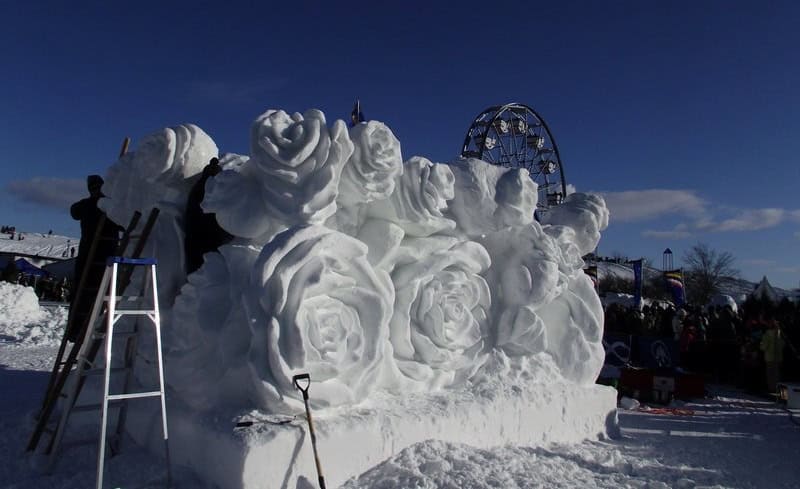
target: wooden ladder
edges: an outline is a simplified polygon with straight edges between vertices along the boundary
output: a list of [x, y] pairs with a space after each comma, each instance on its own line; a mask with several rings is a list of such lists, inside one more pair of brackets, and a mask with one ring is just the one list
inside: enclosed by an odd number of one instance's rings
[[[36, 425], [25, 450], [35, 451], [44, 433], [54, 434], [54, 430], [48, 428], [51, 416], [59, 400], [64, 397], [63, 391], [68, 379], [76, 364], [91, 317], [81, 317], [70, 310], [68, 325], [61, 343], [51, 374], [45, 394], [41, 410], [38, 414]], [[138, 210], [133, 216], [118, 246], [116, 256], [124, 257], [131, 242], [135, 239], [136, 243], [129, 257], [135, 259], [140, 258], [159, 213], [158, 208], [153, 208], [150, 213], [141, 233], [137, 235], [133, 233], [141, 217]], [[97, 238], [92, 244], [76, 294], [75, 305], [84, 300], [97, 300], [98, 296], [105, 294], [103, 290], [84, 287], [87, 282], [88, 270], [94, 260]], [[120, 273], [118, 290], [124, 291], [129, 284], [133, 270], [129, 267]], [[70, 327], [78, 327], [76, 339], [65, 359], [64, 358], [69, 342], [66, 331], [70, 331]], [[101, 345], [102, 341], [91, 346], [87, 353], [87, 360], [93, 361]], [[50, 453], [53, 445], [52, 437], [44, 453]], [[84, 378], [79, 378], [77, 395], [82, 387]], [[105, 315], [105, 304], [99, 314]], [[97, 229], [102, 229], [103, 217]], [[73, 324], [79, 320], [82, 324]], [[99, 231], [94, 238], [99, 237]]]

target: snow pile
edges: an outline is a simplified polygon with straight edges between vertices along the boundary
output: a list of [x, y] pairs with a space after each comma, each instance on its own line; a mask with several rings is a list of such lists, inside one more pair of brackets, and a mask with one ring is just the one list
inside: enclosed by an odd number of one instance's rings
[[[631, 487], [651, 487], [644, 482], [639, 486], [623, 485], [633, 472], [632, 461], [617, 450], [610, 449], [602, 450], [595, 446], [589, 445], [578, 450], [565, 446], [555, 446], [547, 449], [524, 447], [502, 447], [490, 449], [477, 449], [468, 445], [429, 440], [406, 448], [395, 456], [343, 485], [342, 489], [385, 489], [406, 488], [429, 489], [459, 489], [465, 487], [475, 489], [551, 487], [601, 487], [608, 488]], [[696, 487], [688, 480], [689, 485], [679, 485], [675, 487]], [[652, 487], [668, 487], [657, 485]]]
[[59, 344], [67, 321], [68, 309], [62, 307], [44, 308], [40, 307], [37, 297], [32, 288], [0, 281], [0, 341], [29, 345], [54, 344]]

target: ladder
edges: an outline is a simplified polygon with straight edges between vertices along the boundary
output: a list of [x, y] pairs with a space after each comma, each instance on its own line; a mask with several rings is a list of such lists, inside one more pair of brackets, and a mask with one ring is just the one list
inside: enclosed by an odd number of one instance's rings
[[[79, 410], [101, 409], [101, 426], [97, 466], [97, 489], [102, 489], [110, 404], [133, 399], [159, 398], [167, 467], [167, 486], [171, 481], [166, 410], [159, 306], [157, 295], [156, 260], [152, 258], [136, 258], [110, 257], [100, 287], [101, 293], [97, 295], [90, 319], [91, 327], [86, 329], [77, 359], [77, 376], [69, 386], [63, 411], [49, 449], [51, 470], [55, 463], [71, 412]], [[131, 331], [125, 332], [128, 338], [125, 349], [125, 364], [122, 370], [126, 372], [123, 393], [111, 394], [111, 374], [113, 369], [112, 356], [117, 322], [125, 316], [147, 317], [154, 327], [155, 347], [155, 360], [158, 376], [158, 389], [144, 392], [127, 392], [131, 380], [136, 347], [137, 321]], [[75, 406], [85, 377], [94, 373], [103, 373], [103, 398], [101, 404]], [[148, 267], [150, 272], [145, 274], [140, 296], [121, 296], [118, 286], [122, 278], [120, 268]], [[121, 436], [125, 419], [125, 408], [128, 403], [122, 403], [117, 423], [117, 435]], [[104, 344], [103, 368], [96, 368], [95, 359], [99, 346]], [[152, 294], [152, 303], [146, 302], [148, 289]], [[126, 303], [138, 303], [139, 307], [125, 307]]]
[[[64, 397], [62, 393], [79, 354], [91, 316], [80, 318], [71, 308], [67, 326], [48, 382], [42, 406], [36, 418], [36, 424], [25, 451], [35, 451], [44, 432], [53, 433], [47, 428], [50, 418], [60, 398]], [[116, 256], [124, 256], [131, 241], [135, 239], [136, 243], [130, 256], [135, 259], [140, 257], [159, 214], [159, 210], [153, 207], [140, 234], [133, 234], [141, 217], [141, 213], [135, 212], [117, 248]], [[87, 287], [89, 268], [96, 260], [94, 256], [105, 216], [100, 221], [98, 228], [87, 257], [87, 262], [79, 282], [73, 307], [84, 301], [95, 299], [100, 293], [100, 288]], [[123, 292], [131, 280], [132, 267], [127, 267], [120, 275], [118, 289]], [[67, 334], [73, 327], [77, 327], [77, 337], [65, 359], [64, 356], [70, 343]], [[93, 361], [100, 346], [100, 341], [90, 349], [89, 361]], [[52, 443], [46, 448], [46, 453], [50, 452]], [[83, 383], [82, 378], [79, 382], [79, 393]]]

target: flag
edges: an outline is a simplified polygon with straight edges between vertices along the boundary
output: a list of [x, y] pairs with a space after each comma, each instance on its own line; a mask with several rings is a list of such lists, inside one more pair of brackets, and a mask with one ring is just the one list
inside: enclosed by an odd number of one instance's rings
[[351, 113], [351, 120], [350, 127], [353, 127], [359, 123], [365, 121], [365, 118], [360, 106], [360, 100], [357, 100], [354, 105], [353, 109]]
[[640, 307], [642, 298], [642, 289], [643, 285], [642, 276], [642, 259], [631, 261], [633, 266], [634, 276], [634, 304], [637, 309]]
[[685, 305], [685, 292], [683, 276], [681, 268], [676, 270], [672, 270], [664, 271], [664, 277], [667, 290], [671, 292], [673, 298], [673, 302], [679, 307]]

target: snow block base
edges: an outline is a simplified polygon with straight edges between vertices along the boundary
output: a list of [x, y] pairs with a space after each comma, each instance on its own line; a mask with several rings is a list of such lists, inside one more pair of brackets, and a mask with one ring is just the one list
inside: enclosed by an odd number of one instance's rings
[[[573, 443], [617, 433], [616, 390], [602, 385], [577, 386], [573, 385], [530, 384], [523, 387], [517, 384], [482, 389], [447, 391], [424, 395], [411, 395], [402, 397], [380, 396], [354, 408], [313, 412], [319, 456], [328, 487], [333, 489], [413, 444], [430, 439], [467, 444], [481, 449], [505, 445], [540, 446], [551, 443]], [[170, 445], [174, 463], [190, 468], [211, 485], [224, 489], [308, 488], [307, 481], [316, 481], [317, 477], [305, 416], [300, 416], [290, 424], [256, 423], [248, 427], [234, 429], [234, 421], [199, 417], [195, 415], [170, 416]]]

